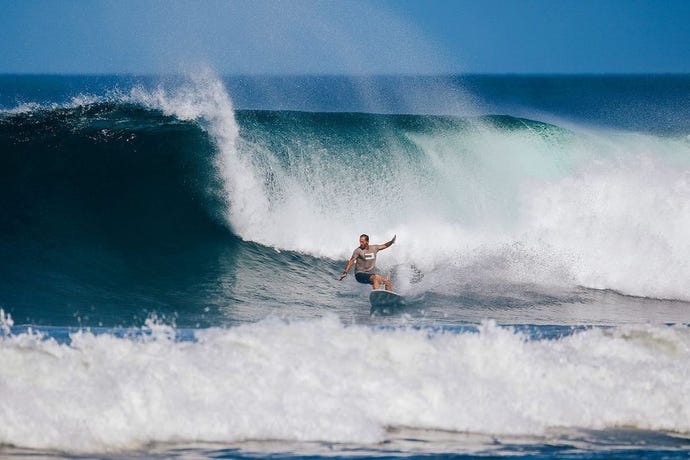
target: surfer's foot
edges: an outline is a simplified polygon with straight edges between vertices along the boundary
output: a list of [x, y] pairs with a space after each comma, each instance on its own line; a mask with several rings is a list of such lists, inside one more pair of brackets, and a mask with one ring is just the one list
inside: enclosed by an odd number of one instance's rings
[[386, 278], [383, 280], [385, 288], [388, 291], [392, 291], [392, 284], [390, 280], [391, 279]]

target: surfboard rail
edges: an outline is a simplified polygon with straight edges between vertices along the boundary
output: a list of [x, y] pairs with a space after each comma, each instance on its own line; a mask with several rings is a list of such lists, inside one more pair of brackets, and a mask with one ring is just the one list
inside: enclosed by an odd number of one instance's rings
[[405, 298], [401, 295], [392, 291], [380, 290], [372, 290], [369, 297], [372, 310], [385, 308], [385, 309], [405, 307]]

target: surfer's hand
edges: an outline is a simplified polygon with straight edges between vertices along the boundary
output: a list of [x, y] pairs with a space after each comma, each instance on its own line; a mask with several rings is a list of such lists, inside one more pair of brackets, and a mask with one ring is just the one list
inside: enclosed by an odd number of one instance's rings
[[341, 281], [347, 276], [347, 272], [343, 272], [339, 278], [339, 281]]

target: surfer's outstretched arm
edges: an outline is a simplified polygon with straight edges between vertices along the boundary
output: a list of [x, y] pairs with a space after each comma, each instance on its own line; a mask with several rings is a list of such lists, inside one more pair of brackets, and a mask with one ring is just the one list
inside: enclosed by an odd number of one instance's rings
[[355, 261], [355, 258], [351, 258], [348, 262], [343, 272], [339, 278], [339, 282], [340, 281], [346, 277], [348, 273]]
[[394, 236], [390, 241], [385, 243], [381, 245], [379, 245], [379, 250], [382, 250], [387, 248], [394, 244], [396, 240], [397, 235], [394, 235]]

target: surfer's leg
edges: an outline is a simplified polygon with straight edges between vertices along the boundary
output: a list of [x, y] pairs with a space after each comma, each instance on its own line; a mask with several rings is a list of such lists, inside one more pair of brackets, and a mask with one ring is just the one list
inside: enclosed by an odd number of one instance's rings
[[382, 275], [373, 275], [371, 279], [373, 289], [378, 289], [383, 282], [384, 286], [387, 291], [392, 291], [392, 284], [389, 278], [381, 276]]
[[392, 284], [390, 279], [386, 277], [382, 279], [383, 282], [387, 291], [392, 291]]
[[372, 287], [374, 290], [378, 289], [382, 281], [381, 276], [377, 275], [372, 275], [371, 278]]

